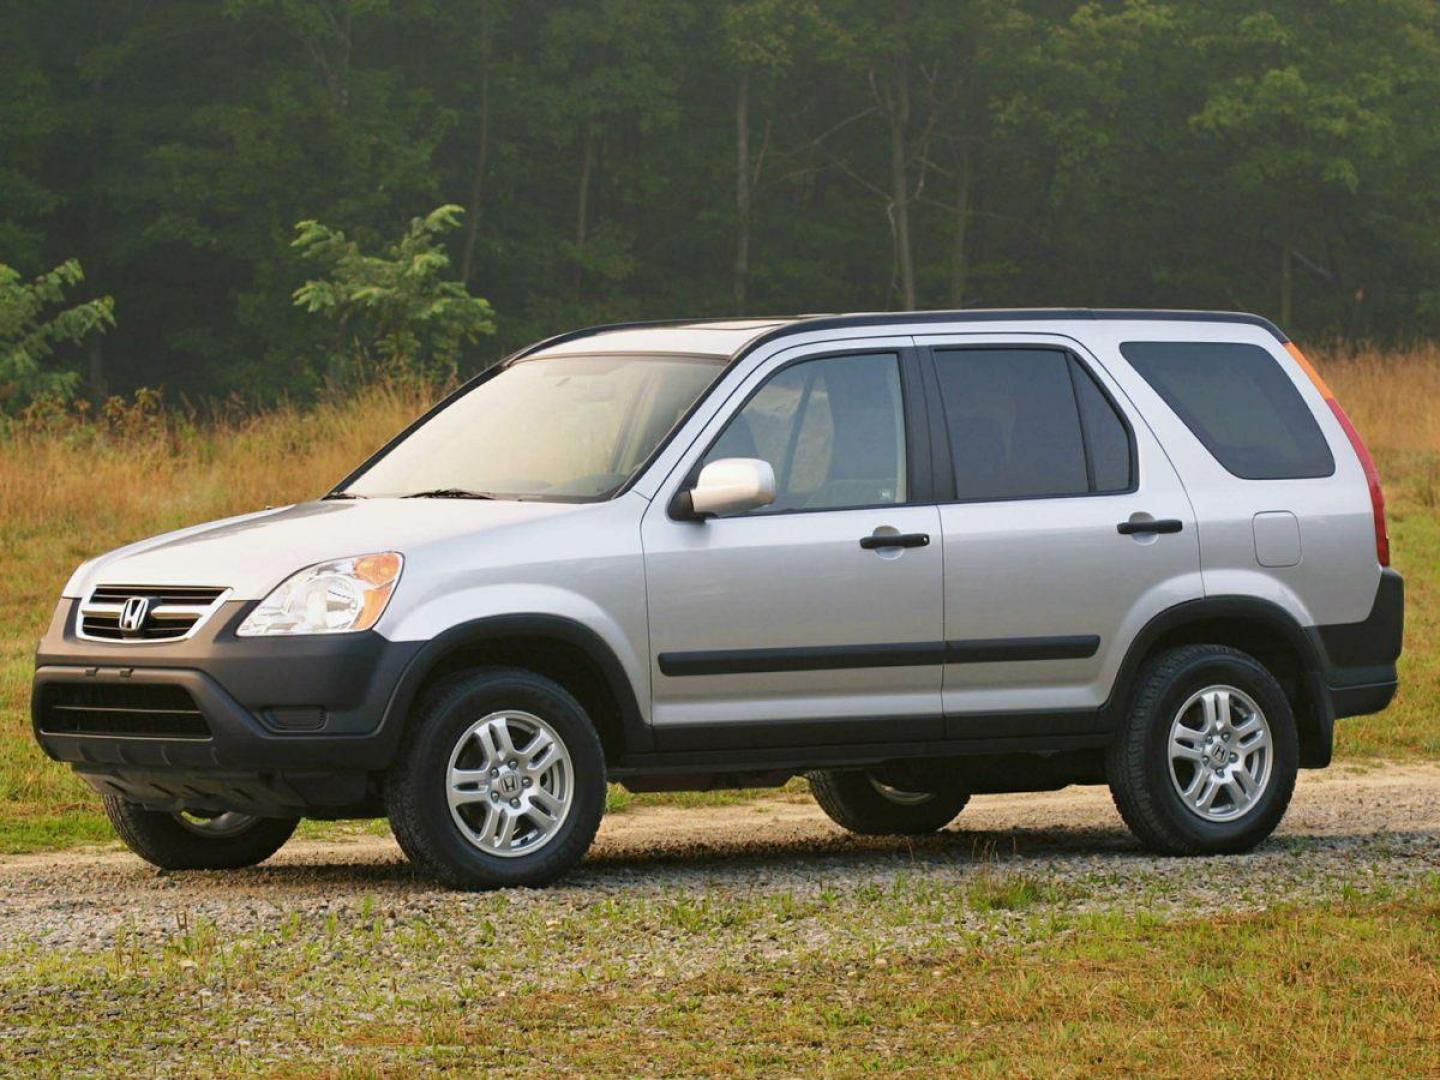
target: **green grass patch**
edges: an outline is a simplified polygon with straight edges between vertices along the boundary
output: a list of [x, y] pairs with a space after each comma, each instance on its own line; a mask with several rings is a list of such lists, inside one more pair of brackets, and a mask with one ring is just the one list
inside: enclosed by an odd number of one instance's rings
[[[1168, 922], [1146, 914], [1083, 913], [1033, 894], [1041, 910], [1019, 923], [1009, 904], [981, 912], [968, 931], [943, 922], [968, 910], [962, 886], [885, 889], [895, 919], [871, 925], [866, 895], [837, 892], [738, 899], [722, 895], [603, 898], [580, 909], [487, 895], [390, 926], [374, 908], [288, 917], [273, 929], [236, 935], [198, 918], [159, 942], [125, 934], [99, 954], [12, 947], [0, 955], [0, 1071], [116, 1073], [173, 1068], [205, 1075], [410, 1076], [438, 1070], [576, 1075], [746, 1075], [978, 1073], [990, 1075], [1434, 1075], [1440, 1066], [1440, 896], [1434, 883], [1387, 899], [1363, 895], [1326, 904]], [[1022, 883], [1001, 889], [998, 878], [980, 900], [1031, 895]], [[896, 933], [919, 925], [932, 933]], [[857, 920], [865, 933], [844, 933]]]
[[78, 807], [70, 809], [54, 809], [12, 805], [5, 808], [5, 817], [0, 820], [0, 854], [19, 854], [52, 850], [87, 844], [112, 844], [117, 842], [115, 835], [103, 813], [90, 807]]

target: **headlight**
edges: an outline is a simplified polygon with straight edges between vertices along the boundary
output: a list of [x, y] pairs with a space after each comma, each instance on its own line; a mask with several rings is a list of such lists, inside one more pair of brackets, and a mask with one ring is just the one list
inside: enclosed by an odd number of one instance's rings
[[329, 561], [303, 569], [282, 583], [253, 610], [237, 630], [237, 636], [255, 636], [357, 632], [372, 628], [383, 613], [398, 581], [403, 565], [403, 557], [394, 551]]

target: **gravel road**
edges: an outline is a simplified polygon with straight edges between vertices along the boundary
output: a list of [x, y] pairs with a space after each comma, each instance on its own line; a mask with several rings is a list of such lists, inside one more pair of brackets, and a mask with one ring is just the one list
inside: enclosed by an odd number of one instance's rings
[[[978, 875], [1017, 876], [1068, 890], [1074, 906], [1196, 915], [1415, 883], [1440, 871], [1440, 765], [1345, 766], [1302, 775], [1292, 807], [1275, 838], [1247, 857], [1164, 859], [1144, 854], [1125, 831], [1104, 788], [1073, 788], [1057, 793], [977, 797], [949, 831], [916, 841], [852, 838], [828, 821], [805, 795], [784, 793], [734, 805], [705, 808], [640, 807], [608, 817], [583, 868], [556, 889], [513, 892], [514, 902], [566, 914], [594, 903], [704, 895], [740, 899], [829, 890], [851, 891], [897, 881], [955, 884]], [[89, 951], [111, 948], [120, 934], [129, 942], [163, 939], [204, 918], [224, 934], [274, 929], [288, 918], [383, 912], [386, 920], [459, 918], [477, 898], [445, 892], [413, 877], [390, 838], [358, 834], [338, 841], [293, 841], [266, 865], [244, 872], [165, 874], [118, 850], [0, 857], [0, 947], [35, 945]]]

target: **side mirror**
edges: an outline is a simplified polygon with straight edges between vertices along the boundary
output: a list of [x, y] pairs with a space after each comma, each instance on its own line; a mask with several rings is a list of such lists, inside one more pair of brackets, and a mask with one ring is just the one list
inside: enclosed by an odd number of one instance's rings
[[767, 461], [751, 458], [727, 458], [712, 462], [702, 469], [693, 489], [678, 493], [671, 506], [671, 515], [677, 519], [697, 521], [714, 515], [744, 512], [771, 504], [775, 498], [775, 479], [773, 469]]

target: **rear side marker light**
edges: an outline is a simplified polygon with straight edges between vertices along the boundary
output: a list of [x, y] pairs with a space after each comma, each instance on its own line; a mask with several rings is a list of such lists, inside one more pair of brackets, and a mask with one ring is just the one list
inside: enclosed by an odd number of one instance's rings
[[1347, 436], [1364, 472], [1370, 496], [1374, 525], [1377, 560], [1381, 566], [1388, 567], [1390, 563], [1390, 549], [1384, 497], [1379, 475], [1372, 456], [1354, 425], [1328, 385], [1293, 342], [1286, 342], [1285, 347], [1319, 391]]

